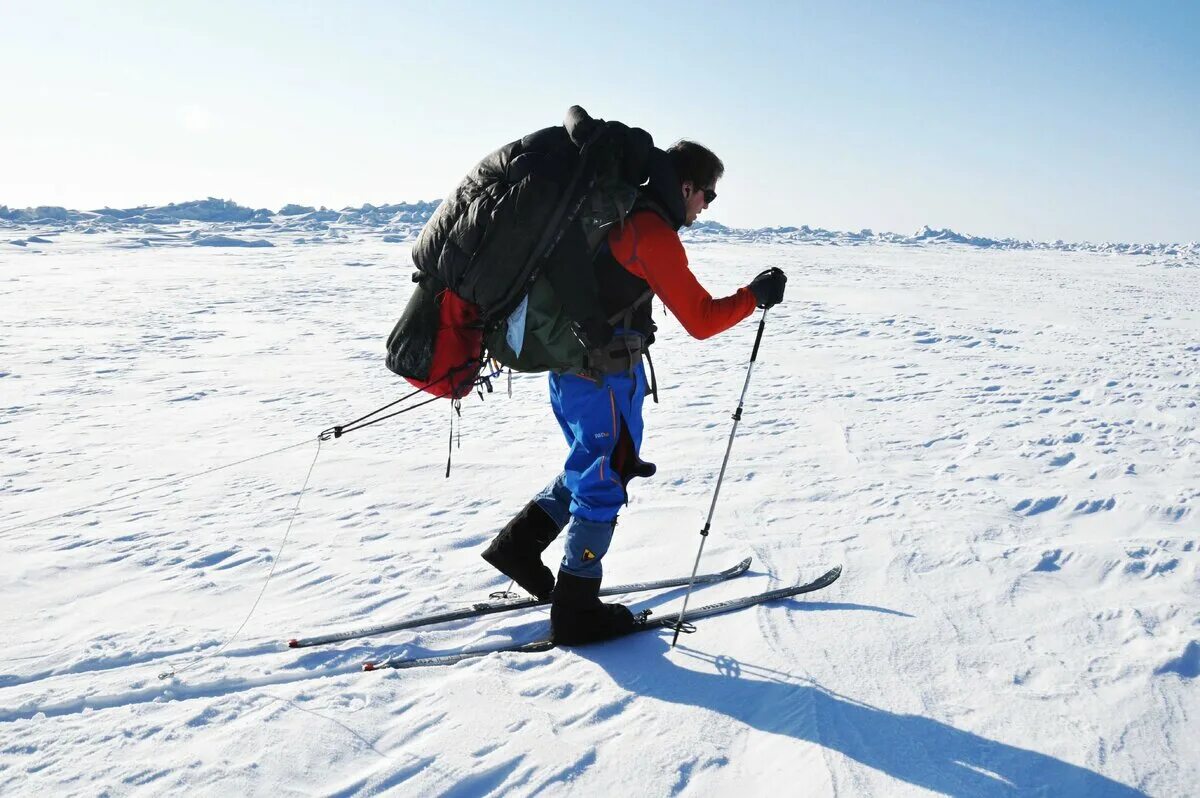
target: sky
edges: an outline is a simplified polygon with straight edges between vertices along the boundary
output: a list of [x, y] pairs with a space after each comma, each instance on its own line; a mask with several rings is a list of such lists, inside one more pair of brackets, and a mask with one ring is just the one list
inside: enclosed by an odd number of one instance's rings
[[1200, 239], [1200, 2], [739, 2], [709, 3], [427, 2], [73, 2], [0, 0], [0, 205], [58, 205], [81, 209], [159, 204], [213, 196], [273, 209], [290, 202], [335, 207], [441, 198], [488, 152], [533, 130], [560, 123], [569, 105], [647, 129], [661, 147], [685, 136], [711, 147], [727, 164], [717, 200], [703, 218], [738, 227], [788, 225], [910, 233], [925, 225], [979, 235], [1043, 240], [1177, 242]]

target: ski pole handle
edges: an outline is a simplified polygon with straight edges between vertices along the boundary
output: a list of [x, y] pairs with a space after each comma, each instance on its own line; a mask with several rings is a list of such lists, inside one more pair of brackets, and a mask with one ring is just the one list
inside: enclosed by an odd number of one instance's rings
[[760, 320], [750, 361], [752, 363], [756, 362], [756, 361], [765, 329], [765, 321], [769, 308], [764, 308], [764, 310]]

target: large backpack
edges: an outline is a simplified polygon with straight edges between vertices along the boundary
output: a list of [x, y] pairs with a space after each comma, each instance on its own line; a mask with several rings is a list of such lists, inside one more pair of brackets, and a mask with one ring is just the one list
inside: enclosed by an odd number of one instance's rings
[[601, 309], [591, 264], [609, 229], [631, 212], [639, 187], [646, 179], [652, 138], [643, 130], [592, 118], [580, 107], [572, 106], [562, 126], [543, 129], [508, 144], [485, 157], [438, 208], [423, 229], [412, 250], [415, 290], [387, 341], [387, 366], [417, 387], [435, 395], [459, 398], [470, 392], [485, 361], [492, 360], [518, 371], [568, 370], [583, 365], [586, 350], [575, 331], [586, 322], [600, 320]]

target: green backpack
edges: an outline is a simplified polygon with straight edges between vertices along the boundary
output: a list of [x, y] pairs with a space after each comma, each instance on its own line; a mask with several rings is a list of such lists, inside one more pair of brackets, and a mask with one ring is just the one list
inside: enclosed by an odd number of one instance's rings
[[446, 324], [440, 309], [447, 291], [477, 311], [476, 334], [483, 333], [477, 366], [490, 358], [518, 372], [567, 371], [584, 366], [586, 351], [575, 330], [578, 323], [601, 314], [592, 262], [608, 233], [630, 213], [647, 173], [652, 138], [643, 130], [592, 118], [576, 106], [569, 110], [565, 127], [545, 129], [500, 149], [481, 162], [439, 208], [413, 247], [419, 287], [388, 340], [388, 367], [420, 386], [424, 380], [434, 387], [438, 378], [429, 371], [438, 337], [436, 324]]

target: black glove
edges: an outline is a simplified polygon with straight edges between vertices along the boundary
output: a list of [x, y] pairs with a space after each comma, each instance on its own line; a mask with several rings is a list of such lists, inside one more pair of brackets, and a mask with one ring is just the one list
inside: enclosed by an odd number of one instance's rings
[[614, 332], [612, 327], [604, 320], [596, 317], [591, 317], [583, 321], [575, 323], [573, 327], [576, 335], [588, 350], [600, 349], [606, 346], [611, 342]]
[[754, 278], [749, 287], [755, 297], [759, 308], [770, 308], [782, 301], [786, 285], [787, 278], [783, 271], [774, 267], [764, 271]]

